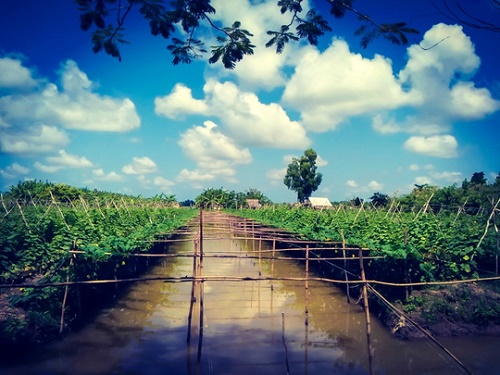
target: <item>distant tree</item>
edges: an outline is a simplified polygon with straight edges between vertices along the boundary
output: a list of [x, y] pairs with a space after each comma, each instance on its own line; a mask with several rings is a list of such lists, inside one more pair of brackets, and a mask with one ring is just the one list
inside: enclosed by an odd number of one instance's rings
[[422, 184], [414, 184], [415, 188], [420, 191], [427, 187], [429, 185], [426, 183]]
[[200, 195], [195, 198], [195, 203], [197, 207], [201, 207], [209, 209], [213, 209], [221, 207], [224, 208], [233, 207], [235, 203], [235, 194], [233, 191], [229, 191], [225, 190], [222, 187], [218, 189], [211, 188], [204, 190]]
[[357, 197], [353, 199], [352, 198], [351, 202], [354, 206], [359, 207], [362, 205], [364, 200], [362, 198], [358, 197]]
[[459, 188], [455, 185], [443, 187], [435, 191], [435, 194], [433, 198], [433, 203], [445, 206], [451, 208], [459, 204], [462, 204], [463, 196], [463, 189]]
[[192, 200], [190, 199], [186, 199], [188, 200], [185, 200], [179, 203], [181, 205], [179, 206], [186, 207], [193, 207], [195, 206], [195, 202]]
[[486, 180], [484, 172], [474, 172], [471, 178], [470, 183], [473, 185], [483, 185], [487, 183], [487, 178]]
[[160, 194], [155, 196], [149, 199], [156, 203], [169, 204], [177, 203], [177, 200], [175, 195], [167, 195], [163, 193]]
[[[247, 30], [243, 29], [240, 22], [236, 21], [230, 26], [219, 25], [212, 19], [216, 10], [208, 0], [74, 0], [78, 5], [80, 13], [80, 25], [83, 31], [93, 30], [91, 38], [94, 53], [102, 51], [121, 60], [120, 45], [129, 43], [124, 36], [126, 20], [135, 12], [147, 21], [152, 35], [161, 37], [171, 42], [166, 48], [173, 54], [173, 64], [190, 63], [207, 52], [204, 44], [197, 36], [197, 31], [202, 24], [210, 27], [217, 32], [217, 45], [211, 46], [211, 56], [208, 62], [213, 63], [221, 60], [225, 68], [232, 69], [244, 56], [253, 54], [255, 46], [250, 39], [253, 35]], [[327, 21], [317, 10], [312, 9], [303, 15], [302, 0], [277, 0], [280, 13], [290, 15], [290, 23], [282, 25], [276, 30], [267, 30], [270, 40], [266, 43], [266, 47], [275, 47], [277, 53], [281, 53], [288, 42], [306, 39], [311, 45], [317, 45], [319, 37], [332, 30]], [[364, 49], [374, 38], [382, 37], [395, 44], [402, 45], [408, 44], [408, 35], [419, 33], [404, 22], [379, 24], [368, 15], [352, 7], [355, 0], [323, 0], [328, 4], [330, 16], [339, 19], [350, 13], [357, 15], [361, 25], [354, 35], [361, 36], [361, 44]], [[180, 30], [181, 36], [174, 37], [176, 30]]]
[[372, 204], [376, 207], [384, 207], [388, 204], [389, 200], [389, 196], [387, 194], [379, 193], [381, 192], [376, 192], [375, 194], [370, 197], [371, 201]]
[[253, 188], [252, 188], [245, 192], [245, 199], [258, 199], [260, 204], [264, 205], [267, 204], [271, 204], [272, 202], [269, 198], [265, 196], [262, 192], [257, 189]]
[[303, 156], [299, 158], [293, 158], [292, 161], [288, 166], [286, 174], [284, 179], [284, 183], [288, 189], [297, 192], [297, 198], [298, 202], [302, 203], [311, 196], [312, 192], [316, 191], [322, 181], [322, 174], [318, 172], [316, 164], [317, 154], [312, 148], [305, 151]]

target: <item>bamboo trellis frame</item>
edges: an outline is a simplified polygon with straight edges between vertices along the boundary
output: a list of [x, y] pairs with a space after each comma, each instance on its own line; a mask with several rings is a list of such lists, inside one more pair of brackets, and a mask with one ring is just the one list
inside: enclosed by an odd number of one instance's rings
[[[130, 254], [130, 256], [163, 257], [192, 257], [194, 262], [193, 269], [193, 276], [179, 277], [144, 277], [124, 279], [70, 281], [54, 283], [32, 284], [1, 284], [0, 288], [38, 288], [63, 286], [66, 288], [65, 299], [66, 300], [68, 286], [77, 285], [152, 281], [175, 282], [193, 282], [193, 292], [198, 284], [200, 309], [199, 324], [198, 359], [201, 355], [203, 332], [203, 286], [205, 281], [232, 281], [236, 282], [264, 280], [277, 281], [300, 281], [305, 283], [306, 297], [305, 313], [306, 317], [304, 324], [308, 325], [308, 316], [307, 297], [309, 281], [322, 281], [330, 283], [350, 285], [355, 284], [363, 286], [363, 295], [367, 325], [367, 335], [369, 362], [371, 367], [371, 355], [369, 312], [367, 290], [370, 285], [383, 285], [401, 287], [439, 285], [446, 285], [484, 281], [500, 280], [500, 277], [480, 278], [437, 282], [393, 283], [376, 280], [367, 280], [364, 275], [363, 259], [379, 259], [383, 257], [363, 257], [363, 252], [371, 249], [356, 247], [346, 247], [345, 240], [340, 243], [334, 243], [336, 246], [312, 247], [308, 245], [320, 243], [320, 241], [306, 241], [294, 238], [293, 234], [258, 225], [253, 221], [245, 219], [244, 225], [234, 225], [234, 219], [222, 216], [222, 220], [208, 220], [203, 224], [203, 212], [200, 211], [198, 236], [181, 239], [158, 240], [157, 243], [170, 243], [182, 241], [195, 241], [195, 254]], [[236, 252], [219, 252], [215, 255], [203, 254], [203, 242], [220, 239], [229, 237], [215, 236], [222, 233], [233, 235], [229, 239], [238, 240], [253, 241], [254, 249], [247, 252], [255, 255], [246, 255], [245, 258], [259, 259], [259, 265], [261, 260], [302, 260], [306, 262], [306, 272], [305, 277], [262, 277], [259, 267], [259, 277], [219, 276], [204, 276], [203, 271], [203, 257], [222, 257], [241, 258]], [[309, 262], [314, 260], [325, 261], [339, 260], [345, 263], [349, 260], [356, 260], [360, 262], [361, 274], [358, 278], [349, 280], [346, 273], [345, 279], [335, 279], [309, 276]], [[313, 250], [334, 250], [343, 252], [343, 257], [321, 257], [316, 254], [312, 259], [309, 254]], [[231, 224], [231, 228], [220, 231], [211, 231], [212, 236], [203, 236], [203, 230], [204, 224], [208, 227], [222, 224], [226, 225]], [[302, 251], [306, 253], [305, 257], [296, 257], [276, 256], [276, 253]], [[261, 242], [273, 240], [273, 250], [262, 250]], [[285, 242], [296, 247], [276, 249], [276, 242]], [[345, 256], [345, 251], [359, 251], [359, 257], [349, 257]], [[54, 205], [58, 210], [66, 224], [65, 217], [57, 204], [54, 200], [47, 210]], [[19, 202], [16, 202], [27, 227], [29, 228]], [[82, 251], [72, 250], [73, 255], [77, 256]], [[176, 233], [187, 234], [188, 230], [182, 230]], [[425, 209], [418, 212], [417, 217], [421, 212], [426, 213], [428, 204]], [[255, 244], [258, 240], [259, 249], [255, 251]], [[97, 209], [104, 215], [97, 201]], [[61, 327], [63, 326], [64, 314], [61, 318]], [[270, 252], [273, 256], [261, 256]], [[493, 214], [500, 201], [494, 207]], [[119, 209], [113, 201], [114, 208]], [[302, 243], [305, 247], [296, 246]]]

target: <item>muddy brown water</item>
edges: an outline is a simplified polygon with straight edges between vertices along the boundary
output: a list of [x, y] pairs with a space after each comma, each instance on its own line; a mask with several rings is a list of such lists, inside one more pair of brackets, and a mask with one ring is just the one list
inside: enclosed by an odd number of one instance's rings
[[[111, 307], [103, 310], [95, 319], [77, 332], [26, 355], [19, 363], [0, 368], [0, 374], [18, 375], [41, 374], [70, 374], [74, 375], [113, 374], [238, 374], [369, 374], [364, 311], [355, 303], [347, 304], [344, 292], [327, 283], [310, 281], [308, 300], [309, 324], [305, 325], [305, 287], [303, 281], [282, 281], [258, 280], [254, 281], [204, 281], [204, 308], [202, 337], [200, 346], [199, 311], [199, 300], [194, 305], [191, 342], [187, 344], [188, 324], [192, 282], [174, 283], [155, 281], [131, 284], [126, 294]], [[427, 340], [401, 341], [395, 338], [372, 315], [373, 374], [462, 374], [466, 373], [441, 350]], [[273, 262], [249, 258], [244, 255], [256, 248], [256, 242], [228, 238], [205, 240], [203, 246], [205, 255], [236, 250], [243, 257], [235, 258], [204, 258], [204, 276], [220, 276], [259, 277], [259, 271], [263, 277], [304, 277], [304, 263], [282, 260]], [[440, 341], [475, 374], [499, 374], [500, 362], [500, 337], [440, 338]], [[193, 268], [193, 258], [184, 257], [168, 259], [152, 268], [146, 276], [191, 276]], [[193, 253], [194, 243], [190, 241], [171, 245], [170, 251], [181, 253]], [[269, 249], [271, 245], [263, 242], [262, 249]]]

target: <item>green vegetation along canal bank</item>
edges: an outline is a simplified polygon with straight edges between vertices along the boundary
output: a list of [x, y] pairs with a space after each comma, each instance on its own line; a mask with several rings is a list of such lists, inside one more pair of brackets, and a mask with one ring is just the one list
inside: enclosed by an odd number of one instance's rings
[[[153, 240], [167, 237], [198, 215], [199, 209], [179, 208], [172, 196], [162, 196], [146, 199], [111, 193], [81, 190], [67, 186], [35, 183], [31, 187], [40, 191], [28, 190], [14, 199], [2, 198], [4, 212], [0, 229], [0, 283], [5, 287], [0, 290], [0, 324], [1, 346], [10, 348], [45, 342], [78, 326], [83, 316], [101, 306], [103, 301], [115, 298], [121, 290], [114, 285], [98, 286], [29, 288], [22, 284], [50, 284], [76, 280], [87, 281], [130, 278], [139, 275], [148, 268], [148, 261], [132, 254], [156, 251]], [[498, 291], [498, 208], [492, 204], [490, 209], [470, 211], [464, 210], [433, 210], [427, 205], [410, 210], [396, 204], [383, 208], [367, 208], [339, 204], [330, 210], [319, 211], [308, 208], [267, 204], [258, 209], [227, 209], [223, 206], [215, 205], [231, 214], [252, 219], [275, 228], [283, 228], [296, 237], [324, 243], [334, 243], [369, 249], [368, 257], [377, 257], [366, 261], [366, 273], [373, 291], [370, 295], [371, 307], [396, 335], [406, 338], [422, 335], [411, 326], [410, 319], [435, 335], [497, 334], [500, 323], [500, 301]], [[394, 314], [374, 293], [379, 293], [406, 315], [407, 319]], [[350, 266], [349, 272], [357, 274], [356, 266]]]
[[[500, 301], [498, 273], [498, 234], [494, 229], [494, 215], [491, 210], [476, 215], [443, 211], [438, 213], [418, 211], [411, 212], [343, 207], [320, 211], [310, 209], [272, 206], [256, 210], [238, 210], [234, 213], [295, 234], [299, 238], [318, 241], [326, 246], [343, 243], [353, 247], [362, 247], [370, 250], [366, 255], [380, 258], [366, 261], [366, 278], [375, 282], [370, 285], [400, 311], [396, 312], [373, 293], [370, 294], [371, 307], [396, 335], [403, 338], [422, 337], [422, 332], [411, 324], [411, 320], [434, 335], [448, 336], [472, 334], [500, 334]], [[336, 267], [326, 267], [338, 279], [342, 279], [343, 273]], [[356, 274], [357, 268], [350, 263], [349, 270]], [[334, 256], [342, 257], [342, 251], [338, 250]]]

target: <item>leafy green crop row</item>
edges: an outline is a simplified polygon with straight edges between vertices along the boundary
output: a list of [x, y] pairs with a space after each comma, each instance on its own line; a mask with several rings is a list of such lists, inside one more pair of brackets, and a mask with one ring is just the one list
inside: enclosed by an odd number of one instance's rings
[[479, 247], [480, 239], [485, 230], [487, 218], [483, 216], [459, 215], [447, 213], [433, 214], [397, 213], [378, 210], [329, 210], [321, 211], [283, 206], [277, 206], [256, 210], [244, 210], [234, 211], [235, 214], [255, 219], [265, 224], [286, 229], [310, 239], [322, 241], [340, 241], [344, 238], [347, 244], [371, 248], [370, 255], [383, 255], [384, 259], [372, 263], [370, 277], [393, 282], [416, 281], [436, 281], [477, 277], [481, 269], [494, 269], [495, 249], [496, 238], [494, 231], [489, 231]]
[[[72, 281], [103, 279], [117, 279], [137, 276], [138, 271], [144, 270], [146, 261], [130, 257], [131, 253], [148, 251], [153, 245], [153, 241], [160, 233], [167, 237], [169, 232], [185, 224], [197, 214], [197, 210], [169, 208], [150, 209], [129, 207], [76, 207], [52, 204], [48, 206], [33, 205], [25, 207], [12, 204], [9, 211], [4, 214], [0, 227], [0, 284], [29, 282], [45, 283], [66, 281], [67, 277]], [[60, 287], [47, 287], [43, 288], [19, 288], [14, 291], [10, 290], [12, 304], [23, 311], [26, 319], [11, 319], [0, 323], [0, 335], [8, 342], [18, 342], [23, 334], [28, 342], [44, 341], [58, 331], [64, 290]], [[66, 323], [70, 322], [82, 314], [81, 301], [86, 299], [96, 301], [108, 299], [110, 291], [115, 291], [115, 287], [103, 286], [88, 286], [84, 288], [70, 288], [66, 306]], [[72, 250], [82, 251], [76, 255], [70, 252]]]
[[135, 251], [145, 251], [151, 247], [155, 234], [168, 232], [182, 225], [197, 213], [193, 210], [168, 208], [152, 210], [141, 208], [105, 208], [75, 209], [71, 207], [57, 207], [53, 205], [48, 207], [34, 207], [16, 208], [4, 217], [0, 229], [0, 283], [8, 283], [21, 280], [34, 275], [49, 275], [60, 266], [61, 261], [69, 258], [69, 250], [83, 250], [85, 259], [96, 261], [102, 261], [117, 255], [124, 256]]

